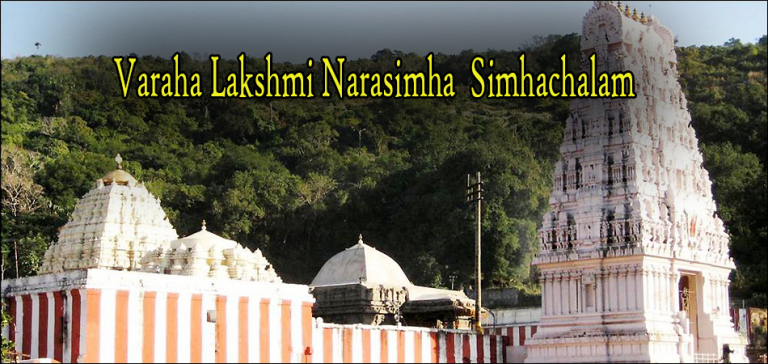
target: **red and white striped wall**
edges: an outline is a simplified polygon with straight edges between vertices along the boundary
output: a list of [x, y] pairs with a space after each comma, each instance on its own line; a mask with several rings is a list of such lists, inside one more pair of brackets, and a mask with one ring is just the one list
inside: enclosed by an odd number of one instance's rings
[[498, 335], [487, 334], [481, 335], [466, 331], [452, 330], [441, 330], [411, 327], [321, 324], [316, 324], [316, 330], [313, 339], [313, 363], [320, 363], [499, 363], [504, 362], [504, 338]]
[[72, 290], [54, 292], [31, 294], [6, 298], [7, 309], [11, 316], [11, 322], [7, 332], [3, 334], [15, 343], [15, 351], [29, 355], [33, 358], [49, 357], [61, 361], [75, 361], [80, 354], [80, 350], [84, 339], [81, 328], [85, 318], [81, 316], [83, 301], [81, 290]]
[[488, 328], [484, 329], [487, 332], [503, 336], [510, 342], [506, 345], [516, 347], [525, 346], [526, 340], [531, 338], [537, 331], [538, 326], [534, 323], [530, 324], [509, 326], [502, 327]]
[[[309, 294], [307, 286], [207, 279], [133, 272], [89, 270], [17, 279], [3, 282], [3, 292], [12, 317], [11, 328], [5, 335], [16, 342], [16, 350], [35, 358], [51, 358], [63, 362], [290, 362], [298, 363], [355, 362], [401, 363], [406, 362], [453, 363], [470, 362], [485, 363], [504, 362], [506, 345], [513, 344], [502, 333], [479, 335], [465, 331], [408, 327], [323, 324], [312, 318], [313, 297]], [[523, 330], [509, 335], [522, 344], [531, 333]]]
[[[12, 320], [7, 337], [16, 342], [16, 349], [32, 358], [49, 357], [64, 362], [309, 362], [312, 337], [312, 306], [314, 301], [306, 286], [249, 282], [208, 282], [204, 279], [131, 272], [92, 271], [85, 277], [70, 277], [65, 273], [58, 280], [46, 276], [24, 278], [2, 283]], [[58, 290], [61, 286], [76, 285], [65, 281], [78, 283], [85, 288]], [[37, 282], [35, 278], [45, 277], [49, 282]], [[120, 288], [102, 288], [106, 284]], [[42, 289], [49, 292], [33, 292]]]

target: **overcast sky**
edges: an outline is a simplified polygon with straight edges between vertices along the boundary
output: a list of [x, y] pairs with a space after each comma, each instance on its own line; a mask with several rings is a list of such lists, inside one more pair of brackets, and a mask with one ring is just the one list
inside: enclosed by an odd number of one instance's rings
[[[178, 51], [205, 54], [216, 53], [231, 59], [241, 52], [258, 58], [271, 51], [275, 61], [305, 62], [308, 57], [345, 56], [351, 59], [371, 57], [378, 50], [386, 48], [425, 55], [430, 52], [454, 54], [466, 49], [481, 51], [491, 48], [515, 50], [534, 35], [580, 33], [583, 16], [592, 5], [592, 1], [577, 2], [401, 2], [365, 3], [285, 2], [273, 3], [215, 2], [2, 2], [1, 57], [6, 58], [36, 54], [35, 42], [42, 43], [39, 53], [65, 57], [96, 55], [152, 54], [167, 57]], [[653, 14], [679, 38], [679, 45], [720, 45], [732, 37], [746, 42], [756, 42], [768, 29], [766, 2], [639, 2], [629, 3], [640, 11]]]

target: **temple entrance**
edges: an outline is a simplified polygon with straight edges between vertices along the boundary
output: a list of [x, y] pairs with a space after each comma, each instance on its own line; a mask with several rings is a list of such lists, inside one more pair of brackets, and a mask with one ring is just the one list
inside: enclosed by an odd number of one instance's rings
[[684, 274], [680, 279], [679, 284], [679, 311], [685, 311], [689, 321], [690, 327], [690, 331], [693, 336], [694, 351], [698, 351], [698, 309], [696, 283], [696, 277], [693, 275], [688, 275]]

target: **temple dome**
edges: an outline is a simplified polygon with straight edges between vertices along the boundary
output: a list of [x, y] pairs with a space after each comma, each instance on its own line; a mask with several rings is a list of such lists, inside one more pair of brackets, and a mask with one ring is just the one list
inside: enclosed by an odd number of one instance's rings
[[400, 266], [390, 257], [363, 242], [361, 235], [357, 244], [337, 254], [327, 261], [311, 283], [312, 287], [352, 284], [358, 284], [362, 281], [367, 284], [403, 287], [408, 287], [412, 285]]
[[137, 180], [130, 174], [126, 172], [122, 169], [122, 159], [119, 153], [115, 156], [115, 161], [117, 162], [117, 166], [116, 170], [111, 171], [101, 178], [104, 184], [107, 185], [114, 183], [121, 185], [135, 186], [137, 184]]
[[214, 247], [219, 250], [230, 249], [237, 247], [239, 244], [235, 241], [224, 238], [208, 231], [204, 220], [203, 222], [201, 230], [193, 234], [183, 238], [172, 241], [170, 244], [171, 249], [177, 249], [181, 248], [190, 249], [194, 248], [207, 251]]
[[148, 253], [141, 262], [141, 271], [167, 274], [217, 278], [276, 283], [282, 283], [281, 279], [270, 262], [265, 258], [259, 249], [252, 251], [233, 240], [227, 239], [208, 231], [203, 220], [201, 230], [189, 236], [174, 240]]
[[111, 184], [113, 181], [119, 185], [128, 185], [132, 183], [135, 184], [137, 183], [137, 180], [130, 174], [120, 169], [118, 169], [108, 173], [102, 177], [102, 181], [103, 181], [105, 185]]

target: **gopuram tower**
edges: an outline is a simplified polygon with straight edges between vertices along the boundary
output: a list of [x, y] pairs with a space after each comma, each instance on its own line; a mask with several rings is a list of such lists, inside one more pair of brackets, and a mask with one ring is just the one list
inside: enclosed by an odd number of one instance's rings
[[634, 75], [635, 99], [576, 99], [571, 103], [559, 159], [554, 168], [553, 189], [550, 199], [551, 211], [545, 215], [540, 234], [540, 252], [533, 262], [539, 268], [542, 287], [542, 317], [537, 334], [526, 342], [529, 362], [686, 362], [721, 359], [726, 344], [733, 362], [744, 361], [744, 341], [734, 330], [729, 313], [729, 273], [736, 267], [729, 255], [729, 238], [717, 213], [708, 173], [705, 169], [684, 95], [679, 84], [673, 33], [656, 20], [611, 2], [597, 1], [584, 17], [581, 44], [583, 71], [589, 72], [588, 57], [596, 53], [597, 73], [631, 71]]

